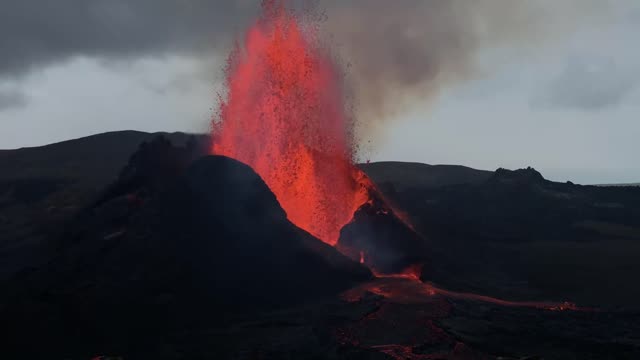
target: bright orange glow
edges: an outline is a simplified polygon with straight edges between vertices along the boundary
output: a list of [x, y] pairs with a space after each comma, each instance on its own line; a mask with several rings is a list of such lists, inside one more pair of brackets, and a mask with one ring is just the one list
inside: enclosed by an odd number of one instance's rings
[[213, 123], [213, 153], [231, 157], [250, 165], [265, 181], [276, 196], [292, 222], [327, 243], [334, 245], [338, 242], [340, 229], [351, 220], [354, 212], [369, 199], [369, 190], [374, 186], [353, 163], [353, 140], [350, 134], [352, 120], [346, 109], [340, 72], [327, 52], [319, 44], [313, 30], [304, 26], [295, 15], [285, 9], [282, 3], [272, 0], [263, 2], [263, 15], [249, 30], [244, 40], [229, 57], [227, 72], [227, 98], [220, 103], [219, 116]]

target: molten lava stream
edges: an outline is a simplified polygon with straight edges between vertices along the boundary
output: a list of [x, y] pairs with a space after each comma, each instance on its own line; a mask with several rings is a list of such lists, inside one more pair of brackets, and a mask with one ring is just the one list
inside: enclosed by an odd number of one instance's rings
[[274, 193], [292, 222], [329, 244], [336, 245], [341, 227], [350, 221], [355, 211], [369, 199], [369, 192], [374, 186], [353, 163], [354, 153], [350, 132], [352, 119], [345, 110], [341, 74], [328, 52], [321, 47], [313, 30], [304, 26], [294, 14], [286, 9], [281, 2], [264, 1], [263, 14], [248, 31], [243, 41], [229, 57], [226, 72], [227, 98], [221, 102], [218, 117], [213, 122], [213, 153], [232, 157], [249, 165], [259, 174]]
[[[377, 280], [368, 283], [345, 292], [342, 297], [349, 302], [358, 301], [365, 292], [377, 294], [393, 301], [406, 302], [423, 302], [436, 295], [443, 296], [447, 298], [489, 303], [501, 306], [534, 308], [555, 311], [596, 311], [596, 309], [584, 307], [579, 307], [575, 304], [570, 302], [520, 301], [513, 301], [477, 294], [452, 291], [437, 287], [429, 282], [421, 282], [423, 264], [413, 264], [398, 274], [383, 274], [370, 267], [371, 271]], [[365, 254], [361, 252], [361, 263], [365, 263]]]
[[421, 302], [433, 296], [438, 295], [453, 299], [474, 301], [493, 304], [508, 307], [520, 307], [541, 309], [553, 311], [597, 311], [596, 309], [584, 307], [579, 307], [575, 304], [570, 302], [522, 301], [513, 301], [482, 295], [472, 293], [456, 292], [437, 287], [433, 284], [428, 282], [423, 282], [420, 280], [421, 266], [414, 265], [409, 267], [404, 271], [398, 274], [380, 274], [372, 270], [378, 280], [369, 283], [357, 288], [348, 291], [343, 294], [344, 299], [352, 302], [358, 300], [361, 296], [363, 292], [367, 291], [384, 297], [393, 300], [406, 301], [408, 298], [410, 302]]

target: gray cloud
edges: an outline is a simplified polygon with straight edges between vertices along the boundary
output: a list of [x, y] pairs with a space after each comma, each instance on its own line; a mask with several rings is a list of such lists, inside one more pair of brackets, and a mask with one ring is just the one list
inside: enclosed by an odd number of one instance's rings
[[[593, 24], [595, 17], [604, 16], [609, 5], [599, 0], [546, 0], [526, 1], [500, 0], [289, 0], [304, 4], [313, 4], [329, 16], [323, 27], [343, 60], [352, 64], [348, 78], [357, 99], [356, 107], [366, 127], [373, 127], [374, 120], [388, 119], [410, 102], [424, 102], [436, 95], [442, 88], [478, 75], [482, 70], [478, 60], [481, 50], [490, 47], [516, 46], [533, 48], [553, 37], [557, 38], [582, 24]], [[31, 0], [4, 0], [0, 17], [0, 77], [20, 75], [38, 67], [80, 56], [120, 59], [180, 53], [197, 55], [217, 47], [223, 48], [240, 35], [246, 24], [258, 11], [260, 3], [256, 0], [67, 0], [52, 1]], [[635, 0], [617, 0], [621, 3]]]
[[539, 100], [541, 104], [552, 107], [585, 110], [599, 110], [618, 105], [636, 88], [639, 80], [637, 72], [627, 70], [619, 66], [613, 59], [598, 59], [572, 58], [568, 62], [564, 70], [546, 90]]
[[27, 105], [27, 97], [22, 93], [18, 91], [4, 90], [0, 89], [0, 111], [10, 109], [19, 108]]

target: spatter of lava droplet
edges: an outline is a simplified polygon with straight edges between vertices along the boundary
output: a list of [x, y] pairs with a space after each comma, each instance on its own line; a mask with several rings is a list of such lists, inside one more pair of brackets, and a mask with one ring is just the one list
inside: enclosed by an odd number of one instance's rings
[[262, 15], [248, 30], [242, 43], [237, 45], [229, 57], [226, 72], [227, 99], [221, 100], [218, 116], [213, 122], [213, 153], [229, 156], [250, 165], [265, 181], [276, 196], [292, 222], [329, 244], [336, 245], [341, 227], [350, 221], [355, 211], [369, 199], [369, 190], [373, 187], [364, 174], [354, 166], [353, 140], [350, 134], [351, 118], [346, 110], [341, 73], [329, 53], [320, 46], [312, 27], [305, 27], [303, 22], [279, 1], [263, 1]]

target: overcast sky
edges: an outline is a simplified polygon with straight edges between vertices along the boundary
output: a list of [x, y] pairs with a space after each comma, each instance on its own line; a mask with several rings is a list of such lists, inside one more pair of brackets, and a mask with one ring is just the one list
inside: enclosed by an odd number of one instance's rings
[[[554, 31], [543, 35], [530, 23], [527, 35], [506, 39], [494, 34], [488, 42], [469, 37], [470, 13], [486, 17], [486, 23], [495, 24], [501, 17], [517, 15], [517, 24], [499, 24], [497, 31], [513, 32], [524, 19], [542, 16], [527, 9], [492, 15], [498, 3], [509, 4], [510, 0], [478, 0], [463, 17], [461, 9], [477, 0], [455, 0], [455, 17], [445, 17], [446, 23], [423, 28], [428, 35], [441, 30], [445, 37], [413, 37], [406, 47], [420, 47], [415, 41], [426, 44], [420, 52], [400, 51], [420, 61], [400, 64], [430, 82], [433, 68], [440, 74], [437, 85], [420, 92], [412, 90], [410, 104], [384, 113], [386, 118], [362, 156], [366, 159], [460, 164], [482, 169], [536, 167], [549, 179], [587, 183], [640, 182], [640, 162], [636, 160], [640, 149], [640, 51], [637, 38], [640, 33], [640, 0], [602, 1], [610, 11], [596, 20], [572, 19], [578, 25], [560, 29], [544, 21], [539, 23]], [[0, 18], [0, 149], [35, 146], [112, 130], [176, 131], [207, 132], [222, 77], [222, 67], [230, 43], [257, 12], [256, 1], [188, 0], [2, 0]], [[357, 31], [371, 24], [360, 20], [347, 21], [345, 14], [379, 22], [389, 13], [396, 14], [395, 21], [423, 6], [431, 15], [406, 20], [408, 24], [453, 12], [453, 6], [425, 5], [431, 1], [408, 0], [386, 10], [396, 2], [364, 1], [338, 2], [327, 0], [327, 27], [336, 27], [337, 48], [349, 61], [353, 55], [356, 76], [359, 72], [358, 60], [373, 52], [378, 60], [361, 68], [379, 74], [391, 71], [397, 59], [387, 60], [383, 53], [398, 42], [390, 35]], [[577, 9], [551, 9], [559, 24]], [[574, 7], [591, 1], [565, 1]], [[554, 1], [530, 0], [553, 7]], [[379, 81], [394, 82], [394, 78], [380, 76]], [[349, 29], [350, 24], [357, 24], [357, 30]], [[459, 49], [472, 45], [473, 51]], [[590, 15], [603, 14], [602, 8]]]

